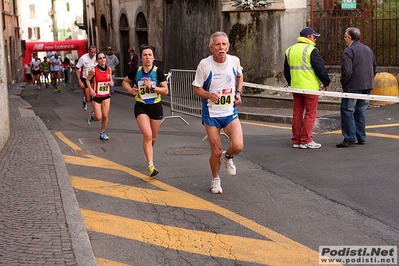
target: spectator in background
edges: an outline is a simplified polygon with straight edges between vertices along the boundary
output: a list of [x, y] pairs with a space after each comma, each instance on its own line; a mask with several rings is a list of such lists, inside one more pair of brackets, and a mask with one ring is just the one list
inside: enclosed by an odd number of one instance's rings
[[67, 84], [69, 82], [70, 70], [71, 63], [69, 58], [67, 57], [65, 57], [62, 63], [63, 67], [64, 79], [65, 84]]
[[[312, 29], [307, 27], [301, 30], [300, 35], [296, 40], [296, 43], [287, 49], [285, 54], [284, 71], [285, 78], [289, 86], [294, 89], [299, 89], [312, 91], [316, 91], [320, 90], [320, 84], [323, 84], [322, 90], [328, 90], [330, 79], [323, 60], [316, 47], [316, 38], [321, 35]], [[316, 143], [313, 139], [312, 130], [316, 119], [319, 99], [318, 95], [309, 94], [293, 93], [293, 101], [294, 105], [293, 109], [292, 128], [292, 148], [311, 149], [316, 149], [321, 148], [322, 144]]]
[[128, 51], [130, 55], [130, 59], [129, 63], [130, 67], [130, 70], [132, 70], [138, 67], [138, 57], [133, 48], [129, 48]]
[[31, 69], [29, 65], [27, 64], [24, 65], [25, 71], [25, 77], [27, 82], [30, 83], [33, 81], [32, 75], [31, 73]]
[[[343, 52], [341, 58], [341, 76], [340, 81], [344, 92], [363, 94], [369, 94], [374, 87], [374, 78], [377, 72], [377, 66], [375, 57], [373, 51], [367, 46], [360, 42], [361, 33], [358, 28], [351, 27], [346, 29], [344, 37], [347, 47]], [[369, 100], [342, 98], [341, 103], [341, 124], [342, 134], [344, 138], [342, 142], [336, 145], [337, 148], [344, 148], [354, 144], [364, 145], [366, 140], [366, 111], [369, 104]]]
[[[112, 49], [113, 48], [109, 46], [107, 47], [106, 58], [107, 66], [109, 66], [111, 68], [112, 72], [112, 80], [114, 80], [116, 71], [116, 66], [120, 64], [119, 60], [115, 54], [113, 54]], [[114, 94], [115, 92], [115, 87], [113, 84], [111, 87], [111, 93]]]

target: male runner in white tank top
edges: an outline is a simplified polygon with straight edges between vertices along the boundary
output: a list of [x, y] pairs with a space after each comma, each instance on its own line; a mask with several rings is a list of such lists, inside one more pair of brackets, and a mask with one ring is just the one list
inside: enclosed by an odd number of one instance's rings
[[[236, 168], [233, 162], [232, 158], [243, 150], [243, 134], [241, 124], [239, 120], [236, 106], [241, 105], [241, 93], [243, 85], [243, 79], [242, 68], [238, 57], [227, 54], [230, 45], [227, 34], [223, 32], [217, 32], [211, 35], [209, 46], [212, 55], [202, 60], [199, 64], [196, 73], [195, 79], [193, 83], [195, 96], [196, 95], [202, 98], [202, 121], [205, 126], [208, 138], [211, 148], [211, 155], [209, 161], [212, 174], [211, 188], [211, 192], [215, 194], [221, 194], [222, 192], [219, 170], [222, 158], [228, 174], [234, 176], [236, 173]], [[222, 127], [230, 140], [230, 144], [227, 150], [223, 151], [220, 135]]]

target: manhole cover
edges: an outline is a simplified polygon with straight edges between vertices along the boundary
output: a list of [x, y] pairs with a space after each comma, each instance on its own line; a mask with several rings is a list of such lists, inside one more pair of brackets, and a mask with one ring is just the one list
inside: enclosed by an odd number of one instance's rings
[[167, 150], [167, 154], [178, 155], [200, 155], [211, 152], [209, 151], [211, 150], [206, 148], [192, 147], [185, 147], [181, 148], [175, 148], [168, 151]]

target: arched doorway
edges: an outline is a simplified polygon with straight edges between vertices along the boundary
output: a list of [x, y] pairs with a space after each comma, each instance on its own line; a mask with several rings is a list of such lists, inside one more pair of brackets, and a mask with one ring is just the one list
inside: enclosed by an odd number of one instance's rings
[[130, 48], [129, 27], [127, 16], [124, 12], [120, 17], [119, 23], [120, 39], [120, 54], [121, 58], [120, 60], [122, 68], [121, 69], [121, 76], [125, 77], [129, 73], [130, 67], [129, 65], [130, 57], [128, 50]]
[[[136, 21], [136, 31], [138, 42], [138, 47], [137, 47], [139, 50], [140, 45], [144, 44], [148, 44], [148, 31], [146, 19], [143, 13], [141, 12], [137, 14]], [[140, 52], [138, 51], [137, 51], [138, 53]]]
[[105, 49], [107, 46], [113, 44], [111, 43], [110, 42], [110, 34], [108, 31], [107, 23], [106, 19], [104, 15], [101, 15], [100, 22], [99, 37], [100, 35], [100, 47], [98, 47], [98, 51], [105, 51]]

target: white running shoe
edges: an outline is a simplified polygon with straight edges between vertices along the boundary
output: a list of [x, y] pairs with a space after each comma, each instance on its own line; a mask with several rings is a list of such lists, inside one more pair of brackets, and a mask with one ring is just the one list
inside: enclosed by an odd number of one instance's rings
[[232, 176], [236, 175], [236, 166], [234, 164], [232, 159], [229, 159], [225, 157], [226, 153], [226, 151], [223, 151], [221, 158], [224, 163], [226, 170], [226, 171], [228, 174], [228, 175]]
[[85, 97], [83, 97], [82, 103], [82, 107], [84, 111], [87, 111], [87, 103], [85, 99]]
[[295, 148], [300, 148], [300, 144], [293, 144], [292, 147]]
[[100, 133], [100, 139], [103, 140], [109, 140], [109, 138], [105, 132], [101, 132], [103, 133]]
[[217, 178], [212, 178], [211, 185], [211, 193], [216, 194], [222, 194], [223, 192], [221, 186], [221, 181], [219, 177]]
[[303, 149], [308, 149], [306, 148], [312, 149], [316, 149], [321, 148], [321, 144], [317, 143], [313, 141], [310, 142], [306, 144], [300, 144], [300, 148]]

